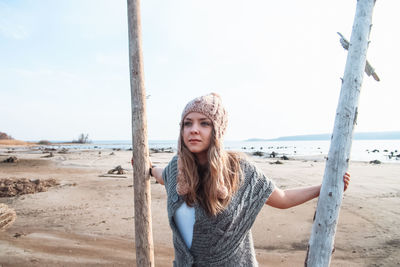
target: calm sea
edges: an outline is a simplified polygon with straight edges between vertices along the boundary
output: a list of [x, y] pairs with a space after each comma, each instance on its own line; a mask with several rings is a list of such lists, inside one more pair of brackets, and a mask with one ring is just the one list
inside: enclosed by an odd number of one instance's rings
[[[259, 151], [268, 155], [273, 152], [280, 156], [285, 155], [289, 157], [318, 156], [323, 156], [328, 154], [330, 141], [322, 141], [317, 141], [233, 141], [225, 141], [225, 148], [229, 150], [248, 152], [254, 152]], [[351, 154], [351, 160], [356, 161], [364, 161], [379, 160], [383, 162], [389, 162], [400, 163], [400, 140], [353, 140]], [[68, 145], [71, 147], [82, 149], [119, 149], [126, 150], [132, 147], [130, 140], [109, 140], [107, 141], [94, 141], [90, 144], [78, 145]], [[177, 144], [177, 140], [151, 140], [148, 147], [157, 149], [166, 148], [171, 148], [176, 152]]]

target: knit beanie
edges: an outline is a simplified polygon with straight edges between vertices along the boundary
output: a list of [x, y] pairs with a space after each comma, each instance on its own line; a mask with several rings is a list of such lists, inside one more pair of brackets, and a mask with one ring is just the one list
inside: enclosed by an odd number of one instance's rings
[[[226, 111], [222, 103], [221, 97], [217, 93], [212, 93], [207, 95], [201, 96], [194, 99], [187, 104], [182, 113], [180, 125], [182, 127], [184, 119], [189, 113], [193, 112], [197, 112], [202, 114], [209, 118], [212, 122], [215, 135], [216, 139], [220, 141], [221, 145], [219, 149], [222, 150], [223, 136], [225, 132], [227, 125], [228, 120]], [[180, 133], [178, 144], [178, 168], [177, 187], [177, 191], [179, 195], [186, 195], [189, 191], [189, 186], [186, 178], [183, 174], [182, 159], [182, 148], [181, 146], [183, 141]], [[218, 176], [217, 186], [218, 194], [218, 198], [225, 199], [228, 195], [228, 191], [224, 183], [224, 178], [221, 172]], [[223, 164], [220, 156], [219, 158], [219, 164]], [[222, 155], [222, 151], [217, 151], [218, 155]]]

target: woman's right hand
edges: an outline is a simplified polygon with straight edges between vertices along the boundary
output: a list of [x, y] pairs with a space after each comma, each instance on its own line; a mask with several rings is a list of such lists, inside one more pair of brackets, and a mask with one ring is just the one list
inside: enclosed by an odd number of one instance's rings
[[343, 177], [344, 187], [344, 191], [346, 191], [350, 183], [350, 174], [347, 172], [346, 172]]
[[[152, 163], [150, 157], [148, 159], [150, 168], [151, 170], [152, 176], [156, 179], [157, 183], [164, 185], [164, 182], [162, 177], [162, 173], [164, 168], [157, 167], [152, 165]], [[131, 161], [131, 165], [133, 166], [134, 164], [134, 160], [132, 156]]]

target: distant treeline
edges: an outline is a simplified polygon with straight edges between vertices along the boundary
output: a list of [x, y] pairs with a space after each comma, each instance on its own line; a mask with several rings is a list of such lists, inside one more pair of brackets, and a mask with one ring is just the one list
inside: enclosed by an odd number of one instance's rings
[[[391, 132], [372, 132], [354, 133], [353, 139], [358, 140], [393, 140], [400, 139], [400, 131], [395, 131]], [[316, 134], [312, 135], [307, 135], [287, 136], [281, 137], [274, 139], [256, 139], [256, 138], [245, 140], [248, 141], [311, 141], [326, 140], [330, 140], [331, 136], [331, 134]]]
[[3, 132], [0, 132], [0, 140], [13, 140], [12, 136], [9, 135]]

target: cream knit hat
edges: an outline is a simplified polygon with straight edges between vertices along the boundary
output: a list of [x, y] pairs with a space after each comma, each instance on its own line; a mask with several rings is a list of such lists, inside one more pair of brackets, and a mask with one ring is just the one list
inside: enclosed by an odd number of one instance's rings
[[[182, 113], [180, 125], [182, 126], [184, 120], [187, 115], [192, 112], [197, 112], [202, 114], [208, 117], [212, 121], [216, 139], [220, 140], [222, 146], [222, 142], [223, 136], [227, 127], [228, 118], [227, 113], [222, 103], [221, 97], [217, 93], [212, 93], [207, 95], [201, 96], [194, 99], [187, 104]], [[181, 145], [183, 141], [180, 133], [178, 144], [178, 168], [177, 187], [177, 191], [179, 195], [185, 195], [188, 193], [189, 189], [188, 183], [186, 179], [183, 174], [182, 167], [181, 159], [182, 155], [181, 149]], [[221, 199], [225, 199], [228, 194], [228, 190], [224, 184], [224, 180], [221, 173], [218, 178], [218, 197]]]
[[217, 93], [212, 93], [207, 95], [198, 97], [189, 102], [184, 109], [182, 113], [181, 120], [181, 126], [184, 119], [189, 113], [193, 112], [197, 112], [203, 114], [209, 118], [213, 123], [214, 130], [216, 134], [217, 139], [222, 138], [225, 132], [227, 125], [228, 120], [227, 113], [224, 107], [223, 107], [221, 98]]

